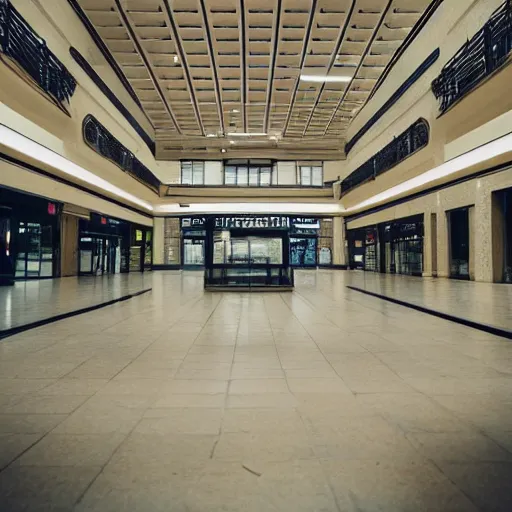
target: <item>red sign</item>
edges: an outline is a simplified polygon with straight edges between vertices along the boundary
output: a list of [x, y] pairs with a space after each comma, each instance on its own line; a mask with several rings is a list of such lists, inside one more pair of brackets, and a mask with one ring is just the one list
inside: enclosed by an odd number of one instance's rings
[[48, 203], [48, 207], [47, 210], [49, 215], [56, 215], [56, 205], [53, 203]]
[[106, 225], [107, 223], [107, 219], [105, 217], [101, 217], [101, 223], [102, 225]]

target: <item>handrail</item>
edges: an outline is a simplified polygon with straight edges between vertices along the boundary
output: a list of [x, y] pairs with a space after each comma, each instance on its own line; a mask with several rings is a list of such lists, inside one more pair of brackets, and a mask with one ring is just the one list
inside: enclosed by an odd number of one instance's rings
[[454, 56], [443, 68], [440, 74], [432, 83], [432, 90], [436, 98], [440, 100], [440, 110], [442, 114], [471, 91], [488, 76], [502, 66], [506, 61], [512, 49], [512, 0], [506, 0], [492, 15], [485, 25], [468, 41], [462, 46]]
[[9, 0], [0, 0], [0, 52], [14, 60], [40, 87], [54, 99], [60, 107], [64, 109], [64, 103], [68, 103], [75, 92], [77, 84], [74, 78], [63, 64], [48, 48], [44, 39], [40, 38], [12, 5]]
[[429, 139], [429, 126], [427, 121], [423, 119], [419, 119], [405, 131], [345, 178], [341, 183], [342, 195], [364, 183], [391, 169], [421, 149], [428, 145]]

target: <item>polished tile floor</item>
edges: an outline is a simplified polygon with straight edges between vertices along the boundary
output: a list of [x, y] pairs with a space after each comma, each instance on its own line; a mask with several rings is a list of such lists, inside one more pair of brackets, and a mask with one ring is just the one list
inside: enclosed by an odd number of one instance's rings
[[0, 342], [0, 511], [256, 512], [313, 511], [463, 512], [512, 510], [512, 343], [346, 289], [345, 272], [298, 271], [296, 292], [285, 294], [203, 294], [201, 273], [155, 273], [152, 277], [153, 293], [12, 337]]
[[96, 305], [134, 293], [150, 287], [151, 278], [149, 274], [134, 273], [107, 276], [87, 277], [24, 281], [16, 282], [14, 286], [0, 286], [0, 331], [39, 321], [43, 319]]
[[394, 298], [452, 315], [512, 331], [512, 285], [508, 284], [473, 282], [448, 279], [424, 278], [396, 275], [382, 274], [371, 272], [354, 271], [345, 273], [344, 278], [347, 285], [351, 285], [365, 290]]

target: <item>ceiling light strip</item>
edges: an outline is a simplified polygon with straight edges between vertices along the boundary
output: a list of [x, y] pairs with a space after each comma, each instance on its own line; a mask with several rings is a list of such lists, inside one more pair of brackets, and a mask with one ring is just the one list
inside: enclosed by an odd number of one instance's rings
[[[346, 17], [343, 29], [340, 33], [333, 52], [331, 55], [330, 60], [327, 71], [327, 75], [330, 73], [336, 61], [337, 56], [344, 41], [348, 29], [351, 23], [351, 20], [356, 6], [357, 0], [352, 0], [351, 6], [349, 11]], [[302, 134], [303, 138], [305, 136], [310, 125], [316, 109], [319, 103], [321, 97], [325, 88], [325, 82], [321, 87], [317, 95], [313, 106], [307, 119], [305, 127]]]
[[170, 117], [179, 135], [182, 135], [182, 131], [178, 123], [175, 115], [166, 97], [161, 88], [151, 63], [151, 61], [146, 51], [141, 43], [120, 3], [120, 0], [114, 0], [114, 8], [119, 16], [124, 27], [128, 34], [130, 39], [134, 45], [143, 61], [154, 87]]
[[388, 2], [368, 42], [362, 55], [358, 65], [350, 82], [343, 93], [328, 122], [323, 135], [325, 136], [335, 117], [339, 109], [345, 100], [349, 92], [352, 87], [357, 76], [361, 68], [366, 57], [370, 51], [376, 37], [393, 3], [393, 0], [388, 0]]
[[74, 178], [105, 191], [139, 206], [147, 210], [152, 211], [154, 207], [149, 203], [129, 193], [87, 170], [55, 152], [4, 125], [0, 124], [0, 144], [1, 144], [34, 160], [44, 165], [49, 166], [62, 172]]

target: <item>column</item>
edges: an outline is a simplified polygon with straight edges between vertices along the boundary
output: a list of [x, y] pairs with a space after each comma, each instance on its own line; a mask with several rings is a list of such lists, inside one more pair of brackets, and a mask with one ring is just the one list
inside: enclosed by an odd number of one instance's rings
[[433, 273], [432, 257], [433, 251], [433, 239], [436, 235], [432, 229], [431, 214], [430, 209], [424, 213], [424, 227], [423, 250], [423, 270], [422, 277], [432, 277]]
[[164, 265], [164, 218], [154, 217], [153, 236], [153, 265]]
[[470, 233], [470, 241], [473, 234], [474, 246], [474, 271], [475, 281], [489, 282], [493, 282], [493, 267], [492, 222], [492, 192], [484, 186], [482, 180], [477, 180], [477, 189], [474, 209], [473, 221], [470, 225], [471, 232]]
[[438, 272], [437, 270], [438, 277], [450, 277], [450, 247], [449, 228], [447, 212], [440, 208], [438, 208], [436, 213], [437, 215], [437, 258]]
[[345, 225], [343, 217], [333, 217], [333, 265], [347, 265], [346, 259], [345, 240], [346, 240], [345, 231]]

